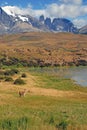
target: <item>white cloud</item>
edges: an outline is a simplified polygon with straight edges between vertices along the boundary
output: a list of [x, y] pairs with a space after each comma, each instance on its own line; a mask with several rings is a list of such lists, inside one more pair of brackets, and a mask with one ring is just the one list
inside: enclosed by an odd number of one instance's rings
[[80, 15], [79, 7], [80, 9], [80, 7], [76, 5], [71, 5], [71, 4], [67, 6], [66, 4], [62, 4], [60, 5], [56, 4], [52, 4], [48, 6], [46, 10], [47, 14], [49, 14], [49, 16], [54, 17], [63, 17], [74, 18]]
[[48, 16], [47, 15], [45, 10], [34, 10], [34, 16], [38, 17], [43, 14], [44, 16]]

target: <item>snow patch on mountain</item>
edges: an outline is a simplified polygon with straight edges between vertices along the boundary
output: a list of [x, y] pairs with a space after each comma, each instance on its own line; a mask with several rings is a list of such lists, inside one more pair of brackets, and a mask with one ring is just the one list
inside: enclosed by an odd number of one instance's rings
[[28, 23], [28, 18], [24, 16], [19, 15], [18, 18], [19, 16], [19, 20], [20, 18], [23, 22], [27, 21]]
[[21, 15], [20, 10], [19, 10], [17, 15], [14, 5], [13, 7], [11, 6], [12, 7], [7, 6], [6, 7], [2, 7], [3, 10], [9, 15], [14, 17], [15, 19], [16, 17], [15, 21], [18, 21], [17, 17], [24, 22], [26, 22], [27, 21], [28, 23], [28, 18], [25, 16]]
[[2, 8], [7, 14], [12, 16], [15, 17], [16, 16], [16, 12], [14, 6], [12, 7], [13, 6], [8, 7], [10, 6], [4, 6], [6, 7], [2, 7]]

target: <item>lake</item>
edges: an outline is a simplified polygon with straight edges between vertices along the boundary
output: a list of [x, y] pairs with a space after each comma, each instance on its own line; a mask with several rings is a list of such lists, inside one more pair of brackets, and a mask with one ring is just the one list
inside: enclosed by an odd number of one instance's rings
[[53, 68], [49, 67], [44, 67], [42, 68], [33, 68], [33, 72], [34, 71], [41, 73], [45, 73], [58, 76], [65, 78], [69, 78], [72, 79], [78, 84], [82, 86], [87, 87], [87, 67], [51, 67]]

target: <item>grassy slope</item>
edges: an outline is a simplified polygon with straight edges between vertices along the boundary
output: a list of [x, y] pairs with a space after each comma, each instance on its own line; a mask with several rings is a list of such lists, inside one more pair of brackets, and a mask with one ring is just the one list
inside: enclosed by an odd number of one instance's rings
[[[67, 80], [62, 80], [62, 84], [59, 78], [48, 74], [47, 76], [43, 72], [42, 74], [38, 73], [38, 74], [29, 70], [28, 68], [23, 68], [21, 69], [20, 70], [20, 74], [13, 76], [13, 80], [14, 79], [20, 76], [23, 72], [27, 73], [27, 78], [25, 78], [25, 80], [27, 84], [23, 86], [18, 85], [18, 86], [12, 84], [14, 83], [7, 83], [3, 81], [0, 82], [0, 130], [2, 128], [6, 130], [15, 130], [19, 128], [21, 130], [45, 130], [49, 129], [56, 130], [56, 125], [63, 123], [61, 127], [65, 124], [67, 125], [68, 123], [68, 128], [69, 130], [75, 127], [75, 129], [80, 130], [87, 129], [87, 114], [86, 116], [87, 108], [87, 96], [86, 92], [87, 88], [80, 88], [80, 86], [78, 91], [73, 82], [69, 80], [67, 85]], [[18, 93], [19, 89], [20, 90], [25, 88], [31, 91], [23, 98], [19, 98]], [[54, 91], [56, 85], [60, 85], [57, 87], [58, 95], [61, 89], [63, 93], [63, 95], [61, 96], [56, 95], [52, 94], [55, 93]], [[44, 88], [50, 88], [45, 91], [51, 92], [50, 91], [50, 90], [53, 92], [49, 95], [44, 93]], [[68, 84], [71, 84], [71, 88], [69, 88]], [[75, 94], [71, 96], [71, 92]], [[37, 87], [42, 88], [40, 89], [36, 89]]]
[[67, 65], [70, 61], [73, 65], [73, 62], [75, 62], [79, 60], [87, 60], [87, 40], [87, 36], [85, 35], [79, 35], [64, 33], [56, 33], [58, 34], [52, 33], [43, 33], [39, 32], [41, 33], [25, 33], [12, 35], [8, 35], [0, 36], [0, 56], [3, 57], [4, 55], [10, 57], [15, 57], [19, 59], [20, 60], [26, 60], [27, 62], [32, 61], [33, 61], [33, 63], [39, 62], [36, 60], [39, 59], [39, 61], [43, 61], [44, 64], [63, 64], [63, 62]]

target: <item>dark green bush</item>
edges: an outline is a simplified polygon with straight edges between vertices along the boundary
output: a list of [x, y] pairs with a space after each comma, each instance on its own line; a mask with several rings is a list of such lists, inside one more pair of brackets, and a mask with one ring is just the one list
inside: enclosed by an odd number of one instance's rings
[[25, 81], [23, 79], [19, 78], [15, 80], [14, 83], [15, 84], [20, 85], [24, 85], [25, 83]]
[[49, 121], [49, 124], [54, 124], [54, 119], [52, 115]]
[[58, 128], [58, 130], [60, 129], [63, 130], [67, 130], [68, 124], [69, 123], [65, 120], [61, 121], [57, 126], [56, 124], [56, 128]]
[[7, 82], [12, 82], [13, 80], [13, 78], [11, 77], [6, 77], [5, 80]]
[[2, 75], [0, 75], [0, 80], [3, 80], [5, 77]]
[[21, 76], [22, 78], [26, 78], [27, 76], [24, 72]]
[[12, 69], [10, 70], [6, 70], [4, 73], [4, 75], [8, 76], [12, 75], [11, 76], [15, 74], [18, 74], [20, 72], [16, 69]]
[[4, 73], [4, 75], [9, 76], [7, 75], [11, 75], [11, 72], [8, 70], [7, 69]]
[[3, 130], [11, 130], [12, 125], [12, 121], [10, 120], [4, 120], [2, 124], [2, 126]]
[[11, 72], [15, 73], [13, 74], [18, 74], [19, 72], [19, 70], [15, 69], [11, 69]]

